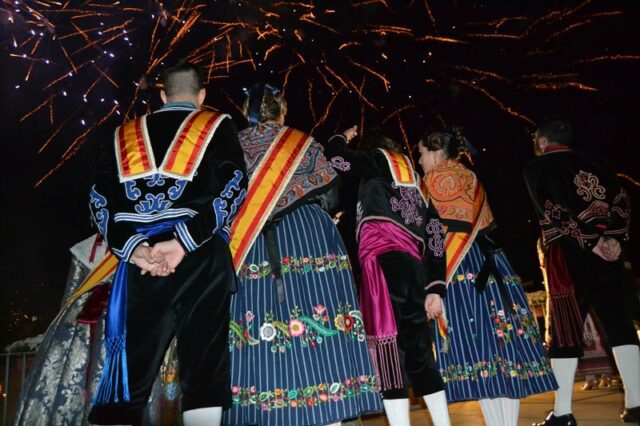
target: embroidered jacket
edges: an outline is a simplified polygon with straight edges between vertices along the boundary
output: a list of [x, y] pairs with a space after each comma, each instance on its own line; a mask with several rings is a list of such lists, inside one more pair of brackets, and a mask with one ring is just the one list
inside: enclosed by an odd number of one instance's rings
[[630, 213], [630, 200], [615, 175], [611, 172], [602, 158], [571, 150], [565, 146], [553, 146], [542, 155], [531, 161], [525, 169], [525, 179], [540, 222], [543, 234], [543, 241], [546, 246], [562, 238], [573, 242], [583, 249], [591, 251], [601, 236], [607, 236], [623, 241], [629, 238]]
[[420, 242], [423, 248], [423, 260], [427, 273], [426, 293], [436, 293], [442, 296], [446, 295], [446, 284], [445, 280], [446, 264], [444, 243], [445, 237], [444, 228], [436, 211], [423, 197], [418, 186], [419, 179], [412, 169], [408, 169], [416, 183], [409, 185], [397, 185], [392, 173], [392, 165], [386, 155], [380, 150], [364, 152], [351, 149], [347, 146], [345, 138], [341, 135], [336, 135], [329, 140], [325, 147], [325, 151], [334, 168], [342, 172], [350, 173], [361, 179], [358, 196], [356, 224], [356, 238], [359, 239], [360, 230], [363, 224], [369, 221], [385, 221], [394, 223]]
[[[193, 251], [217, 234], [228, 241], [229, 225], [245, 198], [247, 182], [245, 165], [235, 126], [227, 115], [197, 111], [191, 103], [166, 104], [163, 109], [122, 125], [116, 130], [114, 140], [98, 164], [95, 176], [95, 183], [90, 192], [90, 208], [94, 222], [116, 256], [128, 262], [133, 251], [139, 244], [177, 238], [188, 253]], [[151, 242], [144, 234], [144, 228], [168, 222], [170, 226], [167, 231], [153, 237]]]

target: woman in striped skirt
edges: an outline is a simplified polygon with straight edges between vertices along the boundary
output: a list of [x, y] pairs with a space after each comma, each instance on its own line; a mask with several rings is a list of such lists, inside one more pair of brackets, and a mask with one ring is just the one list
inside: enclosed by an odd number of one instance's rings
[[520, 398], [557, 389], [557, 385], [543, 347], [535, 316], [531, 312], [519, 278], [514, 272], [502, 250], [496, 247], [487, 235], [495, 225], [483, 188], [476, 175], [458, 160], [467, 150], [468, 143], [458, 129], [432, 132], [423, 136], [419, 143], [420, 163], [425, 173], [424, 189], [448, 230], [445, 242], [447, 261], [447, 291], [444, 314], [439, 320], [438, 332], [436, 336], [437, 362], [444, 380], [448, 401], [479, 400], [488, 426], [517, 425]]
[[[233, 406], [224, 415], [224, 425], [318, 425], [339, 424], [341, 420], [381, 410], [377, 379], [371, 367], [362, 320], [356, 297], [350, 262], [336, 227], [325, 210], [330, 204], [332, 191], [336, 186], [336, 174], [324, 156], [320, 145], [311, 140], [299, 162], [285, 164], [284, 168], [296, 167], [293, 173], [244, 259], [238, 267], [239, 283], [237, 293], [232, 297], [229, 348], [231, 354]], [[257, 182], [270, 170], [280, 170], [280, 166], [271, 163], [268, 169], [260, 167], [263, 162], [272, 161], [273, 151], [289, 133], [283, 125], [287, 105], [278, 90], [270, 86], [255, 85], [244, 105], [251, 126], [239, 134], [250, 178], [246, 207], [251, 208], [253, 195], [261, 191]], [[276, 186], [265, 185], [269, 193]]]

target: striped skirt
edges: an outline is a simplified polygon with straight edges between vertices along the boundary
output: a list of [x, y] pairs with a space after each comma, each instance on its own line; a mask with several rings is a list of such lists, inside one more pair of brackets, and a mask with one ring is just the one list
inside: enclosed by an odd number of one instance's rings
[[530, 309], [519, 277], [514, 273], [503, 252], [498, 253], [496, 258], [497, 268], [502, 275], [510, 301], [503, 301], [498, 285], [491, 275], [483, 292], [479, 293], [475, 287], [475, 280], [484, 262], [484, 256], [475, 242], [460, 265], [448, 287], [447, 296], [444, 300], [445, 314], [448, 321], [448, 337], [447, 342], [436, 332], [437, 363], [445, 383], [448, 402], [502, 397], [520, 398], [557, 389], [557, 385], [547, 358], [536, 320]]
[[233, 407], [225, 412], [223, 423], [229, 425], [323, 425], [381, 410], [381, 402], [377, 391], [377, 380], [372, 370], [348, 256], [336, 228], [328, 214], [315, 205], [303, 205], [284, 217], [274, 229], [282, 268], [284, 299], [281, 304], [268, 259], [264, 235], [260, 234], [239, 273], [240, 279], [237, 293], [232, 297], [229, 348], [231, 355]]

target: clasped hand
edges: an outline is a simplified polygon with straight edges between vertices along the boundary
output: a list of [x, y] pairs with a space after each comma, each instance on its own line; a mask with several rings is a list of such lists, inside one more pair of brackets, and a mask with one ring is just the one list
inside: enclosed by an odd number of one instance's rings
[[442, 300], [440, 295], [433, 293], [426, 295], [425, 302], [425, 309], [427, 316], [428, 320], [434, 320], [438, 318], [443, 313]]
[[138, 245], [131, 256], [131, 261], [141, 269], [141, 275], [148, 273], [153, 276], [165, 277], [174, 272], [183, 259], [186, 253], [183, 247], [176, 239], [160, 242], [151, 247], [146, 245]]
[[606, 261], [612, 262], [618, 260], [621, 253], [621, 247], [620, 242], [613, 238], [604, 237], [600, 237], [596, 245], [593, 249], [592, 252], [601, 258]]

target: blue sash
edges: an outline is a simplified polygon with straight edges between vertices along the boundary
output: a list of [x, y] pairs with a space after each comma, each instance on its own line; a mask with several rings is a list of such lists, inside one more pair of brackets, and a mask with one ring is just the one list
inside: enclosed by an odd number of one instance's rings
[[[130, 401], [126, 349], [126, 324], [127, 302], [127, 278], [128, 262], [120, 261], [117, 266], [109, 298], [106, 317], [105, 348], [106, 356], [102, 376], [92, 403], [98, 405], [104, 405], [111, 402]], [[147, 237], [151, 237], [172, 230], [176, 224], [183, 222], [187, 219], [178, 219], [147, 225], [143, 225], [136, 228], [137, 232]]]

